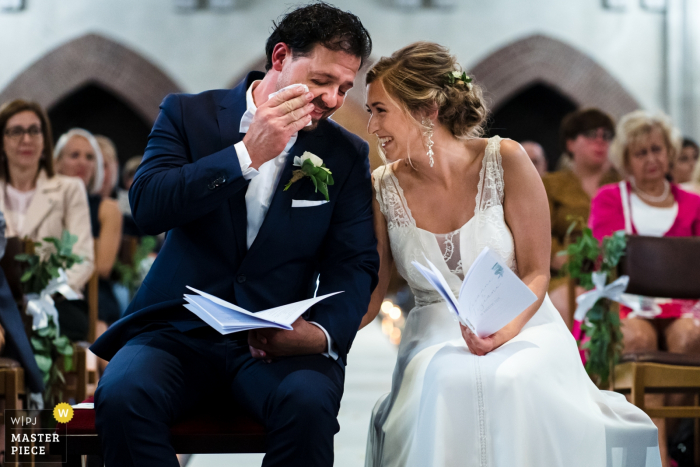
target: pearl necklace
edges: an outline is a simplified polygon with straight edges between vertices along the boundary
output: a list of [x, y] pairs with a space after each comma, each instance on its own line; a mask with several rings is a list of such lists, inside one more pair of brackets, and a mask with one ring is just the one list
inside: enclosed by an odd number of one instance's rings
[[660, 203], [665, 201], [669, 194], [670, 190], [670, 183], [664, 179], [664, 190], [662, 194], [658, 196], [653, 196], [646, 193], [637, 187], [635, 180], [631, 177], [630, 182], [635, 192], [643, 199], [651, 203]]

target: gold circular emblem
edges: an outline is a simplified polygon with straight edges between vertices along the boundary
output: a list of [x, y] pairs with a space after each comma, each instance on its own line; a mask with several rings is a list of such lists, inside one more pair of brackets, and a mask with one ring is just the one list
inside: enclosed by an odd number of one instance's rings
[[54, 418], [60, 423], [67, 423], [73, 418], [74, 412], [73, 408], [67, 403], [63, 402], [56, 405], [53, 412]]

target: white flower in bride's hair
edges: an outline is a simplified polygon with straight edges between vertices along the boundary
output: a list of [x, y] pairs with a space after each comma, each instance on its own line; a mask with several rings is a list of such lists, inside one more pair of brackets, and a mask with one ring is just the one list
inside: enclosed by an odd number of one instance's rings
[[305, 151], [301, 157], [297, 156], [294, 157], [293, 165], [301, 167], [306, 159], [310, 160], [314, 167], [321, 167], [323, 164], [323, 160], [319, 157], [312, 153]]
[[452, 86], [457, 85], [465, 85], [470, 92], [473, 87], [472, 82], [472, 78], [467, 75], [466, 72], [461, 71], [453, 71], [447, 74], [447, 84]]

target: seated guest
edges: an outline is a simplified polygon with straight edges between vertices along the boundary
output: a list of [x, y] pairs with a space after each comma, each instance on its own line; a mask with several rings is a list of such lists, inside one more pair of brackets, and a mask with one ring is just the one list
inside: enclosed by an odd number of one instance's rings
[[[3, 269], [0, 269], [0, 356], [18, 361], [24, 371], [26, 385], [28, 394], [27, 405], [30, 410], [43, 409], [43, 395], [44, 385], [42, 375], [37, 364], [25, 330], [21, 315], [5, 276]], [[4, 256], [7, 240], [5, 236], [6, 226], [4, 216], [0, 210], [0, 260]], [[4, 466], [5, 427], [3, 423], [0, 427], [0, 457]], [[0, 410], [5, 410], [5, 401], [0, 399]]]
[[59, 138], [54, 153], [56, 170], [63, 175], [80, 178], [88, 189], [88, 201], [90, 209], [90, 218], [92, 235], [96, 242], [95, 269], [99, 276], [99, 320], [97, 324], [97, 337], [103, 333], [109, 325], [120, 318], [120, 310], [109, 280], [121, 244], [122, 226], [122, 217], [116, 200], [101, 195], [104, 179], [102, 154], [98, 142], [92, 134], [82, 129], [72, 129]]
[[[0, 354], [4, 357], [11, 358], [18, 361], [24, 370], [25, 381], [29, 394], [36, 394], [40, 396], [35, 400], [43, 400], [42, 394], [44, 387], [42, 375], [37, 364], [25, 330], [21, 315], [2, 269], [0, 269]], [[0, 260], [4, 256], [7, 239], [5, 236], [6, 226], [4, 215], [0, 211]], [[0, 437], [0, 442], [4, 442], [4, 437]]]
[[536, 168], [540, 176], [544, 176], [547, 172], [547, 161], [545, 155], [544, 150], [540, 144], [536, 142], [532, 141], [525, 141], [520, 144], [526, 152]]
[[[0, 129], [4, 132], [0, 149], [0, 211], [4, 212], [7, 224], [6, 237], [16, 236], [38, 242], [47, 237], [61, 238], [64, 229], [77, 236], [77, 241], [72, 251], [83, 258], [83, 262], [76, 264], [66, 272], [69, 286], [80, 294], [91, 277], [94, 267], [94, 246], [90, 228], [88, 203], [84, 185], [80, 180], [54, 173], [52, 153], [52, 137], [48, 119], [42, 108], [37, 104], [21, 100], [14, 100], [0, 108]], [[59, 313], [60, 332], [72, 340], [86, 339], [88, 326], [87, 305], [83, 300], [66, 300], [55, 303]]]
[[116, 194], [115, 190], [118, 182], [119, 174], [119, 166], [116, 148], [112, 140], [105, 136], [101, 135], [95, 135], [96, 140], [102, 153], [103, 159], [103, 167], [104, 179], [100, 194], [103, 198], [115, 198]]
[[122, 181], [124, 188], [117, 191], [117, 198], [124, 222], [123, 227], [123, 233], [130, 236], [141, 237], [145, 235], [139, 227], [135, 223], [133, 219], [129, 202], [128, 194], [134, 179], [137, 170], [142, 160], [142, 156], [134, 156], [127, 160], [122, 171]]
[[[623, 229], [629, 234], [652, 236], [700, 236], [700, 196], [680, 189], [676, 184], [668, 182], [665, 176], [669, 166], [679, 154], [681, 145], [679, 133], [672, 126], [668, 118], [664, 114], [653, 115], [644, 111], [635, 111], [625, 116], [618, 127], [618, 134], [611, 149], [611, 160], [626, 175], [627, 181], [602, 187], [593, 200], [589, 222], [595, 237], [599, 239]], [[695, 305], [695, 301], [681, 300], [663, 300], [655, 301], [644, 299], [642, 305], [657, 318], [680, 318]], [[700, 327], [694, 325], [691, 319], [681, 319], [666, 328], [666, 335], [690, 332], [697, 338], [697, 343], [686, 335], [674, 340], [673, 345], [684, 344], [678, 351], [700, 350]], [[656, 336], [656, 331], [643, 319], [627, 325], [639, 327], [639, 332], [650, 338]], [[625, 318], [630, 310], [623, 307], [621, 317]]]
[[700, 149], [695, 141], [685, 137], [682, 142], [682, 147], [674, 162], [670, 166], [669, 174], [673, 182], [680, 185], [688, 182], [691, 180], [693, 172], [698, 160]]
[[[611, 161], [626, 177], [626, 181], [602, 187], [593, 200], [589, 224], [595, 237], [599, 240], [619, 230], [624, 230], [629, 234], [652, 236], [700, 236], [700, 196], [686, 192], [665, 179], [669, 168], [681, 150], [680, 134], [664, 114], [653, 115], [645, 111], [635, 111], [623, 117], [618, 126], [616, 137], [611, 148]], [[699, 305], [695, 300], [661, 299], [630, 296], [639, 300], [642, 311], [633, 315], [628, 307], [620, 306], [624, 352], [639, 352], [662, 348], [675, 353], [700, 353], [700, 329], [693, 315], [693, 308]], [[647, 395], [647, 405], [663, 405], [664, 395]], [[659, 431], [660, 442], [665, 442], [665, 419], [654, 419]], [[677, 404], [683, 400], [671, 400]]]
[[681, 187], [687, 191], [695, 193], [700, 194], [700, 163], [696, 163], [695, 167], [690, 181], [685, 183], [681, 184]]
[[[552, 255], [551, 260], [552, 278], [549, 289], [550, 298], [568, 325], [571, 326], [571, 313], [569, 309], [566, 279], [556, 277], [567, 258], [557, 253], [565, 249], [566, 234], [574, 217], [587, 222], [589, 216], [591, 199], [600, 186], [620, 180], [619, 176], [609, 163], [608, 156], [609, 145], [614, 135], [614, 123], [611, 117], [598, 109], [590, 108], [569, 113], [563, 120], [560, 131], [562, 144], [565, 155], [570, 161], [570, 168], [547, 174], [542, 178], [549, 201], [552, 235]], [[581, 235], [581, 227], [577, 226], [571, 234], [574, 239]]]

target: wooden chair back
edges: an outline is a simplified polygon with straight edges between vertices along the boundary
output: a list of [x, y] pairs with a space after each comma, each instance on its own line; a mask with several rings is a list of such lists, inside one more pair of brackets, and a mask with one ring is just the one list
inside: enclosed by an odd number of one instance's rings
[[[695, 465], [700, 465], [700, 356], [655, 351], [623, 354], [622, 362], [615, 367], [613, 385], [615, 391], [630, 394], [631, 402], [652, 417], [665, 418], [695, 418], [694, 437], [694, 455]], [[697, 269], [700, 264], [700, 238], [628, 236], [626, 252], [619, 265], [618, 272], [630, 276], [627, 293], [654, 297], [700, 299], [700, 279]], [[694, 395], [693, 406], [676, 406], [646, 407], [645, 395], [651, 393], [685, 393]]]
[[700, 237], [664, 237], [628, 236], [626, 252], [622, 258], [619, 267], [620, 274], [627, 274], [630, 278], [627, 293], [656, 297], [692, 299], [700, 299], [700, 275], [697, 270], [700, 265]]
[[126, 265], [133, 266], [134, 258], [139, 245], [139, 238], [135, 236], [127, 235], [123, 235], [122, 238], [120, 248], [118, 254], [118, 259], [121, 263]]

